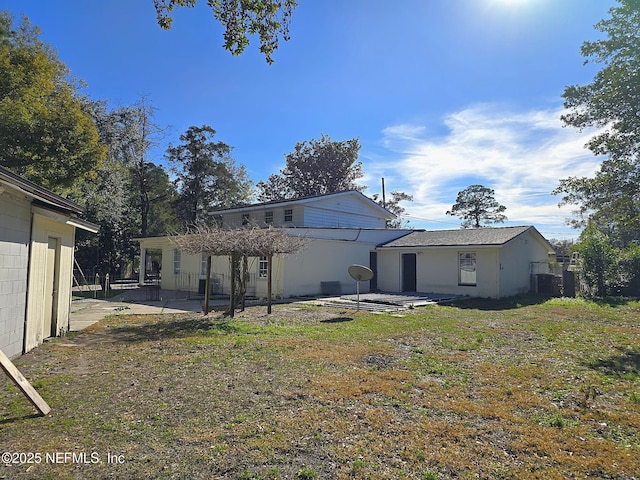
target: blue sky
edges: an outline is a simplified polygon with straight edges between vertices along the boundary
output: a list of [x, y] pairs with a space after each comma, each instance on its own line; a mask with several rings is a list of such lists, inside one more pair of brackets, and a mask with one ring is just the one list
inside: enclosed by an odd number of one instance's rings
[[244, 164], [255, 183], [284, 167], [284, 156], [299, 142], [329, 134], [335, 141], [359, 137], [367, 194], [380, 193], [380, 178], [384, 176], [387, 191], [400, 190], [414, 195], [414, 202], [405, 204], [411, 227], [433, 229], [456, 228], [460, 221], [444, 214], [454, 203], [458, 191], [478, 182], [495, 190], [497, 200], [507, 206], [508, 225], [534, 225], [548, 238], [572, 238], [579, 233], [564, 224], [572, 207], [557, 208], [558, 198], [549, 194], [563, 177], [593, 175], [601, 161], [583, 147], [591, 133], [561, 127], [562, 93], [566, 85], [589, 83], [599, 67], [584, 64], [578, 50], [583, 41], [599, 38], [593, 27], [617, 3], [613, 0], [315, 0], [300, 0], [292, 21], [290, 41], [281, 44], [270, 67], [259, 53], [255, 40], [244, 55], [235, 58], [222, 48], [222, 32], [203, 0], [195, 9], [177, 9], [172, 30], [164, 31], [157, 26], [152, 0], [0, 0], [0, 9], [26, 15], [42, 29], [41, 39], [53, 45], [75, 76], [88, 83], [84, 93], [95, 99], [109, 100], [113, 106], [131, 104], [145, 94], [156, 109], [155, 122], [171, 129], [153, 155], [159, 163], [166, 147], [191, 125], [208, 124], [217, 130], [216, 138], [234, 147], [233, 156], [238, 164]]

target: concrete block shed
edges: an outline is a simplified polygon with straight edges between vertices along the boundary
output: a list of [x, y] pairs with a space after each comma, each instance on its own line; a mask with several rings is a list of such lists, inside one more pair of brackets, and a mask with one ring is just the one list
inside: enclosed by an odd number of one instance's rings
[[0, 348], [11, 358], [27, 352], [43, 342], [46, 338], [59, 335], [68, 330], [73, 272], [75, 232], [77, 227], [96, 233], [97, 226], [83, 220], [78, 216], [83, 212], [79, 206], [19, 176], [0, 166]]

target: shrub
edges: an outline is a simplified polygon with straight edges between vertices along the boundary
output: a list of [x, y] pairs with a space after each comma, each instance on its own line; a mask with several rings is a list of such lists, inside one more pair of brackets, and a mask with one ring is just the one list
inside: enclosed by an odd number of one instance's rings
[[580, 255], [578, 263], [581, 278], [587, 289], [587, 296], [605, 296], [612, 293], [612, 288], [616, 282], [616, 253], [607, 236], [597, 230], [594, 224], [590, 223], [580, 236], [580, 240], [575, 249]]
[[624, 295], [631, 296], [640, 296], [640, 245], [633, 243], [620, 252], [618, 260], [618, 275], [620, 292]]

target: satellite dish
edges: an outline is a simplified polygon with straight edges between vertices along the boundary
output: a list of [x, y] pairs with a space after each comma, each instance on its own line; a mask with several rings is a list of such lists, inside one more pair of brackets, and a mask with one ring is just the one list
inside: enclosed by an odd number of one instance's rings
[[374, 275], [373, 271], [367, 267], [360, 265], [355, 264], [348, 267], [348, 272], [351, 277], [356, 280], [357, 300], [357, 309], [359, 312], [359, 304], [360, 288], [359, 290], [360, 281], [368, 281], [372, 279]]
[[374, 275], [373, 271], [367, 267], [360, 265], [355, 264], [348, 267], [348, 272], [350, 276], [354, 279], [358, 281], [368, 281], [372, 279]]

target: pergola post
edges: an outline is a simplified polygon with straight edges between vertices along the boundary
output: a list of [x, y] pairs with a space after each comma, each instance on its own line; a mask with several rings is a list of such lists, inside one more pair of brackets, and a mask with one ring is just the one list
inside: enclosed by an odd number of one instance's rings
[[267, 257], [267, 313], [271, 315], [272, 309], [272, 266], [273, 254], [269, 254]]
[[236, 273], [237, 253], [232, 251], [231, 256], [231, 273], [230, 277], [231, 281], [230, 288], [230, 298], [229, 315], [233, 318], [235, 314], [236, 296]]
[[209, 311], [209, 304], [210, 284], [210, 280], [211, 268], [212, 260], [211, 255], [207, 255], [206, 269], [205, 290], [204, 311], [204, 315], [208, 315]]

